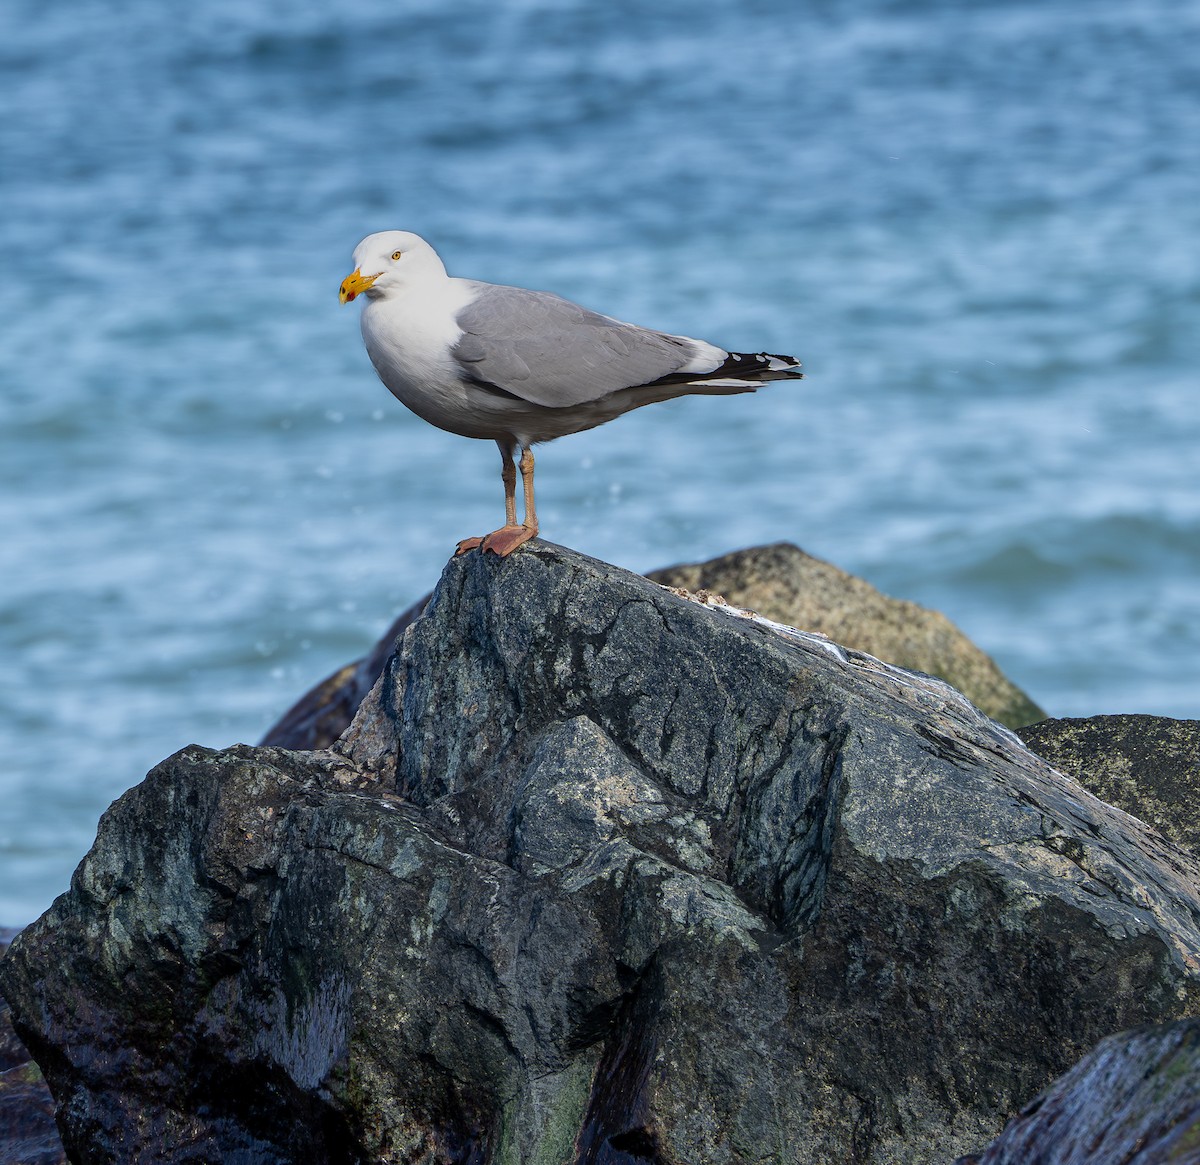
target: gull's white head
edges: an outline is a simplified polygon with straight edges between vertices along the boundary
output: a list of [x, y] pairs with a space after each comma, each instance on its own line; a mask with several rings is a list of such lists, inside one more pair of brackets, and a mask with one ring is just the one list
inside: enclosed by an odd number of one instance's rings
[[388, 293], [446, 277], [445, 267], [432, 246], [419, 236], [410, 232], [394, 230], [373, 234], [363, 239], [354, 250], [355, 271], [342, 281], [338, 298], [343, 304], [352, 301], [362, 292], [372, 299], [385, 297]]

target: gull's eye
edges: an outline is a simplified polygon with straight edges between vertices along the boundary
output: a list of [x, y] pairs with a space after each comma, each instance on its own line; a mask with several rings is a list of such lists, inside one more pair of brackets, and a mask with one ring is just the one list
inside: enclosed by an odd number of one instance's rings
[[392, 252], [391, 258], [394, 262], [401, 258], [402, 254], [403, 253], [399, 250]]

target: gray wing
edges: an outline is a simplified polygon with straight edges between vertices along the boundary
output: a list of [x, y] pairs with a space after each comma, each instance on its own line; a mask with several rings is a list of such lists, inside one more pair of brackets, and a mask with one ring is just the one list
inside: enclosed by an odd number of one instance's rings
[[686, 340], [620, 322], [588, 310], [551, 293], [478, 283], [479, 295], [455, 317], [464, 333], [451, 352], [465, 378], [545, 407], [562, 408], [597, 400], [625, 388], [647, 384], [677, 372], [693, 358], [697, 350]]

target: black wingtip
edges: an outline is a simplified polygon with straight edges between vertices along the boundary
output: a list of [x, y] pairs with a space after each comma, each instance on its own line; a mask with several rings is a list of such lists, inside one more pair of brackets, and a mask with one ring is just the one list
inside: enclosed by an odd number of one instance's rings
[[700, 385], [713, 381], [730, 380], [747, 381], [746, 388], [752, 390], [755, 384], [780, 379], [803, 379], [805, 374], [797, 370], [801, 367], [799, 361], [790, 356], [765, 353], [748, 354], [731, 352], [721, 365], [709, 372], [701, 373], [673, 373], [654, 381], [653, 385], [693, 384]]
[[750, 354], [730, 353], [724, 364], [709, 376], [714, 378], [728, 376], [742, 376], [753, 379], [804, 378], [804, 373], [800, 372], [801, 362], [790, 355], [763, 353]]

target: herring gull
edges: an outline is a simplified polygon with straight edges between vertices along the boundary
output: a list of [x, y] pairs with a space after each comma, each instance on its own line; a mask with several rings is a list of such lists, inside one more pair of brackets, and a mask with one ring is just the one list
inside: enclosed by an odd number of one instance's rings
[[[478, 546], [503, 557], [539, 532], [534, 499], [532, 445], [597, 426], [640, 406], [690, 394], [723, 395], [752, 392], [764, 381], [800, 378], [799, 362], [788, 355], [733, 353], [701, 340], [654, 331], [591, 311], [554, 294], [451, 277], [434, 249], [417, 234], [387, 230], [364, 238], [354, 250], [355, 269], [340, 285], [342, 304], [366, 294], [360, 325], [369, 357], [385, 386], [410, 410], [438, 428], [464, 436], [495, 441], [502, 455], [506, 525], [482, 538], [466, 538], [458, 544], [458, 554]], [[524, 496], [524, 521], [517, 523], [515, 450], [519, 449]]]

